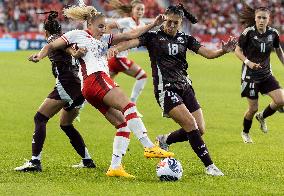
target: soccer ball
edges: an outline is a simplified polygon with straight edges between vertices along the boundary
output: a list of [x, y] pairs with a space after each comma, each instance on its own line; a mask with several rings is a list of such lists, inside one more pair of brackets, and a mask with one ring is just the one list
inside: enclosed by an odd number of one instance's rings
[[181, 163], [177, 160], [173, 158], [164, 158], [166, 159], [162, 159], [159, 164], [158, 164], [156, 169], [157, 175], [161, 181], [176, 181], [180, 179], [181, 179], [183, 171]]

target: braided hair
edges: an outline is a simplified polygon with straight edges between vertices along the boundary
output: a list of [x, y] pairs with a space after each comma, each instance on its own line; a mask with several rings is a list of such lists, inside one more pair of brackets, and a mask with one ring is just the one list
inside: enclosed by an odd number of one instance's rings
[[181, 17], [185, 17], [188, 20], [193, 24], [196, 24], [198, 22], [197, 18], [193, 15], [187, 10], [184, 8], [183, 4], [179, 4], [175, 6], [172, 5], [167, 8], [165, 12], [165, 15], [173, 14], [177, 15]]
[[48, 11], [50, 12], [37, 13], [40, 14], [49, 14], [47, 18], [44, 23], [44, 29], [50, 33], [51, 35], [54, 34], [60, 34], [62, 33], [61, 28], [61, 26], [56, 18], [58, 17], [58, 12], [54, 11]]

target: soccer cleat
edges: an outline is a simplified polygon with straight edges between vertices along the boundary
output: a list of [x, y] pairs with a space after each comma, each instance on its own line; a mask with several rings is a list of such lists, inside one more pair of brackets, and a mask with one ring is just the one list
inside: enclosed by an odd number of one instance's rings
[[160, 135], [156, 137], [156, 142], [154, 143], [162, 149], [167, 151], [169, 150], [169, 146], [166, 142], [168, 135]]
[[168, 152], [164, 150], [157, 146], [153, 146], [155, 147], [148, 148], [144, 148], [144, 156], [147, 158], [162, 158], [173, 157], [174, 155], [174, 153], [170, 152]]
[[93, 160], [91, 159], [82, 159], [80, 163], [72, 166], [74, 168], [96, 168], [96, 166]]
[[241, 133], [241, 137], [242, 137], [244, 143], [253, 143], [253, 142], [249, 134], [250, 133], [246, 133], [242, 131]]
[[220, 170], [213, 164], [210, 165], [205, 168], [205, 173], [212, 176], [224, 176], [224, 174], [220, 171], [222, 170]]
[[107, 176], [112, 177], [121, 177], [130, 178], [134, 178], [136, 177], [126, 172], [122, 166], [120, 166], [116, 169], [114, 169], [110, 167], [106, 173]]
[[14, 169], [15, 171], [28, 172], [41, 172], [42, 170], [41, 164], [39, 160], [28, 160], [21, 166], [17, 167]]
[[259, 121], [260, 125], [260, 129], [261, 129], [263, 133], [267, 133], [268, 131], [268, 130], [265, 120], [262, 116], [262, 113], [257, 113], [256, 115], [256, 119]]

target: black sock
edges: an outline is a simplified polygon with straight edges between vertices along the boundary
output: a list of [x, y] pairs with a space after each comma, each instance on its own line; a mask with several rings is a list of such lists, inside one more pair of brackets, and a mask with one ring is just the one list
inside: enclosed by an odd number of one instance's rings
[[60, 125], [61, 128], [69, 138], [71, 143], [73, 147], [82, 158], [85, 158], [85, 148], [86, 146], [82, 137], [79, 132], [75, 129], [73, 125], [64, 126]]
[[248, 120], [245, 118], [244, 117], [243, 124], [243, 128], [244, 126], [243, 132], [248, 133], [249, 133], [249, 131], [252, 125], [252, 120]]
[[206, 167], [212, 164], [214, 164], [213, 163], [210, 156], [207, 148], [203, 140], [202, 139], [201, 135], [199, 130], [193, 130], [186, 135], [188, 135], [188, 139], [191, 146], [194, 151], [201, 160], [205, 166]]
[[274, 110], [269, 106], [271, 105], [268, 105], [263, 112], [262, 117], [265, 118], [266, 118], [272, 115], [277, 111], [275, 110]]
[[166, 142], [169, 146], [170, 145], [173, 143], [188, 141], [187, 132], [183, 129], [182, 128], [180, 129], [170, 133], [167, 138]]
[[35, 128], [33, 137], [32, 146], [32, 154], [33, 156], [37, 156], [41, 153], [45, 139], [46, 135], [46, 125], [49, 119], [49, 118], [38, 112], [37, 112], [35, 116], [34, 117]]

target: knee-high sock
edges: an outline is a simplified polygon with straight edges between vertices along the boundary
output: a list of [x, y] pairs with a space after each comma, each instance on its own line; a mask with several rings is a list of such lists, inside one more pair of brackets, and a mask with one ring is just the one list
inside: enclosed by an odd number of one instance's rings
[[262, 117], [265, 118], [266, 118], [272, 115], [277, 111], [275, 110], [273, 110], [269, 104], [264, 110], [262, 113]]
[[71, 144], [78, 154], [84, 159], [91, 159], [90, 155], [89, 154], [83, 139], [79, 132], [75, 129], [73, 125], [71, 124], [66, 126], [60, 125], [61, 128], [65, 133], [68, 137], [70, 141]]
[[153, 147], [154, 145], [148, 137], [146, 128], [145, 127], [142, 121], [138, 116], [136, 107], [134, 103], [129, 103], [123, 110], [123, 114], [126, 120], [128, 128], [130, 129], [142, 144], [145, 147]]
[[35, 116], [34, 117], [35, 128], [33, 136], [32, 145], [32, 160], [36, 159], [39, 160], [41, 159], [41, 154], [43, 146], [46, 136], [46, 125], [49, 119], [49, 118], [38, 112], [37, 112]]
[[168, 136], [166, 142], [169, 146], [170, 145], [174, 143], [188, 141], [188, 134], [182, 127], [181, 129], [171, 132]]
[[131, 101], [135, 103], [136, 103], [137, 100], [139, 96], [144, 88], [147, 81], [147, 76], [144, 70], [140, 69], [137, 73], [136, 75], [136, 79], [137, 79], [133, 87], [131, 95]]
[[194, 151], [206, 167], [212, 164], [213, 163], [209, 154], [209, 152], [203, 140], [202, 139], [201, 135], [199, 130], [194, 130], [188, 133], [188, 139], [191, 146]]
[[120, 166], [122, 161], [122, 157], [126, 154], [130, 140], [129, 138], [130, 134], [130, 130], [127, 126], [126, 122], [125, 122], [120, 125], [116, 127], [117, 129], [116, 135], [115, 135], [113, 143], [113, 153], [112, 157], [111, 166], [113, 169], [118, 167]]
[[248, 120], [245, 118], [244, 117], [243, 124], [243, 128], [244, 126], [243, 132], [248, 133], [249, 133], [249, 131], [252, 125], [252, 120]]

